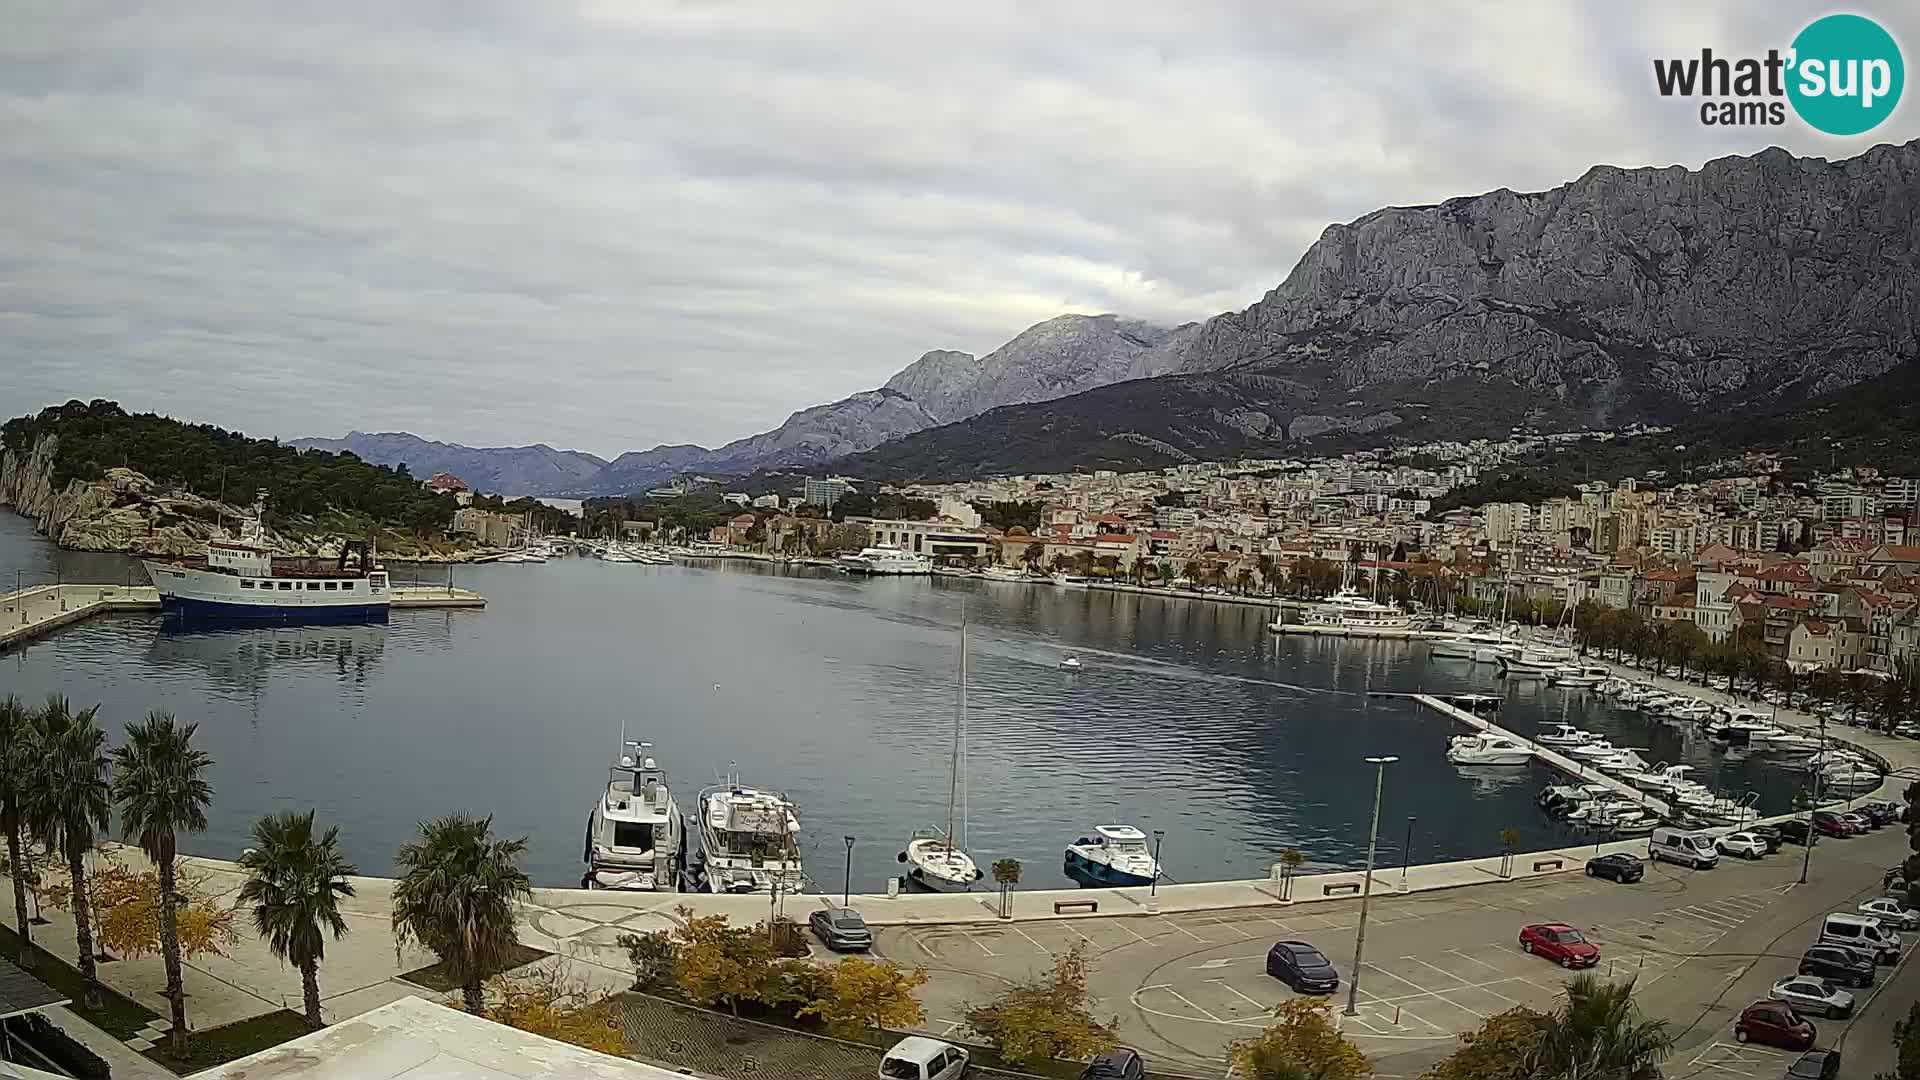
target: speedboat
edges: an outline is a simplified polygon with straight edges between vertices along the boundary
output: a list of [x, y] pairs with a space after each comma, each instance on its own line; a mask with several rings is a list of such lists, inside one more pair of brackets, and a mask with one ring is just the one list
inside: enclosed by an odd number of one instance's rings
[[701, 851], [690, 866], [690, 875], [703, 891], [715, 893], [800, 893], [806, 885], [798, 843], [800, 824], [794, 804], [782, 793], [746, 787], [730, 774], [722, 783], [702, 790], [698, 799]]
[[1521, 649], [1517, 655], [1503, 655], [1499, 661], [1502, 671], [1510, 677], [1539, 677], [1556, 672], [1570, 664], [1573, 658], [1569, 650], [1559, 647], [1528, 646]]
[[1593, 674], [1586, 670], [1569, 665], [1556, 671], [1548, 672], [1547, 682], [1551, 685], [1573, 688], [1597, 688], [1604, 680], [1604, 676]]
[[1063, 669], [1078, 670], [1082, 668], [1083, 664], [1077, 657], [1069, 656], [1060, 660], [1058, 666]]
[[1146, 837], [1139, 829], [1128, 825], [1101, 825], [1094, 828], [1094, 837], [1081, 837], [1065, 848], [1063, 869], [1067, 876], [1084, 885], [1098, 887], [1151, 885], [1159, 875], [1159, 868], [1147, 846]]
[[1481, 734], [1453, 740], [1446, 753], [1447, 762], [1457, 765], [1525, 765], [1533, 758], [1534, 750], [1512, 737], [1490, 733]]
[[1564, 755], [1577, 761], [1591, 763], [1617, 754], [1621, 748], [1615, 747], [1607, 738], [1601, 737], [1592, 739], [1581, 745], [1569, 747], [1562, 751]]
[[613, 761], [603, 798], [596, 803], [588, 820], [584, 860], [587, 864], [586, 886], [590, 888], [679, 892], [685, 823], [651, 751], [650, 742], [624, 742], [619, 756]]
[[1564, 723], [1554, 725], [1547, 730], [1535, 736], [1534, 741], [1542, 745], [1558, 747], [1569, 747], [1585, 745], [1599, 737], [1594, 734]]

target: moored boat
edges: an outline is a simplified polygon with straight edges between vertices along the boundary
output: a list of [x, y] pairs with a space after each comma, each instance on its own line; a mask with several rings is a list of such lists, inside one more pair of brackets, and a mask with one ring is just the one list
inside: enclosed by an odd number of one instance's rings
[[388, 574], [379, 567], [373, 539], [346, 542], [336, 560], [276, 558], [266, 540], [256, 504], [255, 512], [244, 520], [237, 538], [209, 540], [205, 554], [195, 559], [141, 560], [159, 595], [162, 610], [195, 619], [298, 622], [315, 621], [385, 621], [392, 605]]
[[1111, 887], [1150, 885], [1159, 877], [1159, 868], [1147, 846], [1145, 833], [1130, 825], [1096, 825], [1093, 837], [1081, 837], [1065, 848], [1063, 869], [1067, 876], [1084, 886]]
[[623, 741], [622, 751], [610, 767], [606, 790], [589, 815], [584, 856], [588, 868], [585, 884], [590, 888], [679, 892], [684, 865], [684, 823], [662, 772], [651, 754], [651, 743]]

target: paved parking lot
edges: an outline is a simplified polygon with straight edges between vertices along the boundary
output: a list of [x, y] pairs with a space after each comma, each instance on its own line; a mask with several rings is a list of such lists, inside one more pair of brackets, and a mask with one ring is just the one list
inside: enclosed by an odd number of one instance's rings
[[[1731, 1043], [1730, 1016], [1791, 969], [1805, 943], [1785, 929], [1875, 891], [1880, 866], [1900, 858], [1904, 838], [1892, 829], [1819, 849], [1815, 884], [1798, 887], [1799, 850], [1791, 848], [1762, 861], [1729, 863], [1706, 873], [1652, 865], [1643, 884], [1625, 886], [1573, 876], [1410, 897], [1376, 896], [1371, 909], [1357, 1016], [1342, 1018], [1347, 1034], [1377, 1059], [1383, 1076], [1412, 1075], [1492, 1014], [1520, 1005], [1551, 1008], [1569, 973], [1518, 948], [1517, 929], [1528, 922], [1564, 919], [1601, 947], [1600, 975], [1637, 977], [1643, 1002], [1662, 1009], [1682, 1032], [1683, 1052], [1670, 1064], [1669, 1075], [1772, 1077], [1785, 1067], [1775, 1053]], [[1340, 902], [1195, 915], [1066, 919], [985, 927], [887, 928], [878, 933], [879, 951], [903, 963], [926, 966], [934, 977], [924, 993], [934, 1034], [957, 1031], [968, 1002], [985, 1000], [1006, 982], [1045, 969], [1054, 955], [1081, 944], [1093, 959], [1093, 984], [1103, 1006], [1119, 1019], [1123, 1040], [1166, 1065], [1216, 1076], [1229, 1043], [1259, 1031], [1272, 1008], [1294, 993], [1264, 972], [1265, 950], [1277, 939], [1307, 940], [1332, 958], [1344, 979], [1334, 1007], [1344, 1008], [1352, 964], [1358, 903]], [[1759, 934], [1758, 944], [1734, 939]], [[1662, 986], [1678, 972], [1678, 987]]]

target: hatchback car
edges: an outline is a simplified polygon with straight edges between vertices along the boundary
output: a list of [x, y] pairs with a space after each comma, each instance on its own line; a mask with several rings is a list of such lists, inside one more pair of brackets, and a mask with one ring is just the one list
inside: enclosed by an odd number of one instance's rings
[[1912, 930], [1920, 927], [1920, 911], [1909, 908], [1901, 901], [1891, 898], [1877, 898], [1865, 902], [1859, 905], [1858, 910], [1861, 914], [1871, 916], [1881, 921], [1883, 925], [1888, 925], [1900, 930]]
[[1519, 935], [1520, 948], [1525, 952], [1551, 959], [1569, 969], [1596, 966], [1600, 951], [1576, 929], [1563, 923], [1543, 923], [1524, 926]]
[[1798, 974], [1825, 979], [1856, 988], [1865, 988], [1873, 985], [1878, 967], [1875, 957], [1844, 946], [1828, 945], [1816, 945], [1807, 949], [1800, 960]]
[[860, 914], [849, 908], [816, 909], [809, 916], [809, 927], [822, 944], [832, 951], [866, 951], [871, 949], [873, 942], [871, 931]]
[[1868, 832], [1878, 828], [1881, 824], [1867, 815], [1857, 812], [1848, 812], [1840, 814], [1840, 819], [1854, 829], [1857, 834]]
[[1784, 1075], [1785, 1080], [1838, 1080], [1841, 1057], [1839, 1050], [1813, 1050], [1799, 1056], [1787, 1069]]
[[1808, 843], [1810, 830], [1808, 823], [1804, 820], [1795, 818], [1780, 822], [1776, 827], [1784, 841], [1804, 845]]
[[1767, 845], [1769, 853], [1778, 851], [1782, 845], [1783, 837], [1779, 829], [1771, 825], [1756, 825], [1748, 827], [1745, 831], [1765, 841]]
[[1789, 1050], [1803, 1051], [1811, 1049], [1816, 1035], [1814, 1024], [1801, 1017], [1787, 1003], [1769, 1000], [1755, 1003], [1747, 1007], [1736, 1021], [1734, 1035], [1736, 1041], [1741, 1043], [1754, 1042]]
[[1300, 941], [1281, 941], [1272, 946], [1266, 958], [1266, 974], [1280, 979], [1299, 993], [1331, 993], [1338, 989], [1339, 977], [1329, 960], [1313, 945]]
[[1620, 883], [1636, 883], [1644, 877], [1644, 864], [1637, 858], [1627, 853], [1615, 853], [1589, 859], [1586, 864], [1586, 876], [1604, 878]]
[[1852, 825], [1842, 820], [1839, 815], [1826, 811], [1815, 811], [1812, 816], [1812, 824], [1815, 831], [1822, 836], [1841, 838], [1853, 836], [1856, 830]]
[[1097, 1055], [1080, 1074], [1080, 1080], [1141, 1080], [1145, 1075], [1144, 1059], [1137, 1051], [1122, 1047]]
[[1796, 975], [1776, 981], [1769, 994], [1774, 1000], [1786, 1002], [1799, 1014], [1816, 1014], [1832, 1018], [1841, 1018], [1851, 1014], [1854, 1007], [1854, 996], [1831, 981], [1803, 975]]
[[1750, 860], [1758, 859], [1767, 854], [1768, 848], [1764, 840], [1748, 832], [1736, 832], [1719, 837], [1715, 842], [1715, 848], [1724, 854], [1743, 857]]

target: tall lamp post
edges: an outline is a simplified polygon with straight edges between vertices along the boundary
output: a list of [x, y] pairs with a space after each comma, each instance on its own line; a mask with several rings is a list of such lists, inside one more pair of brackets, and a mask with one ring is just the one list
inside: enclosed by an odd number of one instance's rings
[[1355, 957], [1349, 982], [1349, 999], [1344, 1013], [1349, 1016], [1358, 1015], [1357, 997], [1364, 952], [1364, 944], [1375, 859], [1384, 780], [1385, 765], [1398, 761], [1398, 756], [1368, 757], [1366, 762], [1376, 764], [1376, 783], [1372, 814], [1365, 876], [1363, 880], [1362, 904], [1356, 934]]
[[850, 902], [851, 853], [857, 838], [851, 835], [845, 835], [843, 838], [846, 849], [845, 877], [843, 883], [843, 907], [847, 906]]
[[1157, 897], [1157, 882], [1161, 875], [1160, 866], [1160, 856], [1162, 844], [1164, 837], [1164, 830], [1156, 829], [1153, 831], [1154, 843], [1154, 871], [1152, 880], [1150, 884], [1150, 902]]
[[1403, 890], [1407, 885], [1411, 854], [1411, 840], [1413, 831], [1417, 818], [1410, 815], [1407, 819], [1406, 835], [1403, 850], [1402, 884]]
[[1820, 794], [1820, 782], [1826, 758], [1826, 716], [1824, 712], [1819, 714], [1819, 738], [1820, 748], [1814, 757], [1815, 765], [1810, 771], [1811, 794], [1802, 870], [1798, 883], [1807, 884], [1809, 877], [1811, 853], [1817, 837], [1814, 825], [1814, 816], [1818, 810]]

